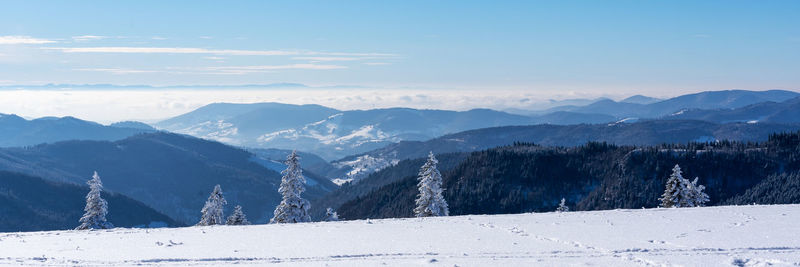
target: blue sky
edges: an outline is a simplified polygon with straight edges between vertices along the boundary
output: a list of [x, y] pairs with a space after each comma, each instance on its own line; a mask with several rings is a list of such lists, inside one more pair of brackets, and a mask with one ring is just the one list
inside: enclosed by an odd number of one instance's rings
[[[336, 1], [4, 1], [0, 10], [0, 36], [5, 36], [6, 44], [0, 44], [0, 81], [6, 84], [63, 83], [166, 84], [237, 84], [291, 82], [318, 85], [402, 86], [516, 88], [614, 91], [635, 89], [641, 91], [742, 88], [746, 89], [797, 88], [800, 83], [800, 1]], [[45, 43], [23, 43], [19, 37], [28, 37]], [[174, 48], [153, 53], [155, 48]], [[279, 55], [262, 55], [271, 51]]]
[[723, 1], [2, 1], [0, 9], [0, 85], [60, 83], [86, 84], [209, 85], [300, 83], [314, 86], [355, 85], [371, 88], [411, 88], [423, 90], [469, 89], [488, 95], [500, 90], [510, 97], [540, 95], [569, 97], [637, 94], [668, 96], [697, 91], [732, 89], [766, 90], [776, 88], [800, 91], [800, 1]]

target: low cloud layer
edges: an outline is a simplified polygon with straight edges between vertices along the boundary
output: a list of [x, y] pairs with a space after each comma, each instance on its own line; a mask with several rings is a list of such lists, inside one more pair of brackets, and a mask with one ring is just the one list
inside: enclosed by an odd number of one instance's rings
[[[148, 122], [153, 122], [188, 112], [207, 104], [218, 102], [243, 103], [272, 102], [295, 104], [318, 104], [344, 110], [401, 107], [428, 109], [468, 110], [474, 108], [486, 108], [499, 109], [540, 107], [553, 97], [569, 98], [593, 96], [559, 95], [555, 92], [544, 94], [540, 92], [500, 91], [467, 91], [461, 90], [456, 93], [450, 90], [350, 89], [266, 89], [262, 90], [115, 90], [111, 91], [95, 90], [0, 90], [0, 113], [13, 113], [30, 119], [45, 116], [73, 116], [78, 118], [106, 123], [125, 120], [138, 120]], [[526, 98], [530, 101], [519, 101]]]

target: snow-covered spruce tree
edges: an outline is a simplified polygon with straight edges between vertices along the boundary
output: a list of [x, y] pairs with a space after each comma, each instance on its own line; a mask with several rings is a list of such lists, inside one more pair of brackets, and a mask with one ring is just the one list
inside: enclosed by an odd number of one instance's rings
[[421, 168], [419, 172], [418, 183], [419, 192], [415, 202], [416, 204], [414, 211], [415, 217], [444, 216], [449, 216], [449, 211], [448, 206], [442, 194], [442, 177], [437, 168], [438, 161], [437, 160], [432, 152], [430, 152], [428, 160]]
[[282, 197], [282, 201], [276, 208], [274, 212], [274, 216], [269, 223], [291, 223], [310, 222], [311, 220], [308, 212], [311, 204], [300, 196], [305, 190], [304, 186], [306, 182], [299, 163], [299, 158], [295, 150], [291, 152], [285, 163], [288, 167], [281, 173], [283, 174], [281, 184], [278, 190]]
[[250, 225], [250, 223], [247, 219], [245, 214], [244, 214], [240, 205], [236, 205], [234, 211], [227, 219], [226, 224], [229, 225]]
[[337, 212], [335, 212], [331, 207], [327, 208], [325, 217], [324, 217], [323, 221], [329, 221], [327, 222], [335, 221], [339, 221], [339, 218]]
[[705, 186], [698, 184], [698, 176], [690, 183], [686, 183], [688, 187], [689, 185], [690, 201], [693, 207], [700, 207], [705, 206], [705, 203], [709, 201], [709, 196], [704, 192]]
[[556, 210], [558, 212], [567, 212], [569, 211], [569, 207], [565, 204], [565, 198], [562, 198], [558, 207]]
[[207, 200], [204, 206], [201, 211], [202, 215], [200, 221], [195, 225], [200, 226], [205, 226], [222, 224], [226, 223], [223, 220], [223, 206], [227, 203], [223, 195], [220, 185], [216, 185]]
[[96, 171], [95, 171], [91, 180], [87, 182], [90, 188], [90, 192], [87, 194], [86, 199], [85, 214], [79, 219], [80, 225], [74, 229], [76, 230], [97, 229], [108, 229], [113, 228], [113, 225], [106, 220], [106, 216], [108, 212], [107, 202], [100, 196], [103, 189], [103, 186], [99, 176]]
[[676, 164], [671, 175], [666, 182], [665, 190], [660, 199], [661, 203], [661, 207], [667, 208], [678, 207], [692, 207], [691, 196], [687, 179], [683, 178], [681, 169], [678, 164]]

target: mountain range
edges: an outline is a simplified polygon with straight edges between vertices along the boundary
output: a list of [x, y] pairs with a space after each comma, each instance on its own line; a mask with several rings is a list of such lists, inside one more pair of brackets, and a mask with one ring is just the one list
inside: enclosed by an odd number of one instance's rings
[[736, 122], [759, 123], [796, 123], [800, 122], [800, 97], [779, 102], [768, 101], [737, 108], [723, 109], [685, 109], [664, 117], [664, 119], [672, 119], [685, 120], [687, 119], [708, 121], [721, 123]]
[[651, 103], [630, 100], [617, 102], [609, 99], [601, 100], [585, 106], [565, 106], [549, 109], [550, 112], [561, 111], [566, 111], [589, 114], [602, 114], [614, 116], [620, 119], [629, 117], [644, 118], [658, 118], [669, 115], [684, 109], [731, 109], [764, 102], [782, 102], [793, 98], [800, 97], [800, 93], [782, 90], [755, 91], [739, 90], [727, 90], [723, 91], [710, 91], [684, 95]]
[[[215, 184], [220, 184], [230, 205], [242, 205], [252, 222], [266, 222], [280, 198], [277, 189], [286, 156], [297, 148], [308, 183], [304, 197], [311, 201], [315, 218], [320, 217], [326, 207], [342, 207], [342, 213], [353, 218], [364, 216], [405, 216], [391, 211], [405, 211], [413, 178], [424, 156], [431, 151], [439, 155], [442, 173], [454, 170], [466, 162], [459, 175], [469, 179], [470, 184], [494, 183], [502, 187], [508, 181], [483, 181], [468, 171], [477, 168], [508, 173], [521, 166], [479, 165], [490, 160], [486, 151], [515, 152], [503, 147], [512, 145], [560, 153], [577, 149], [591, 150], [586, 142], [606, 142], [617, 145], [614, 151], [628, 153], [637, 146], [699, 142], [710, 145], [727, 144], [726, 140], [765, 141], [771, 133], [800, 131], [800, 96], [796, 93], [776, 90], [759, 92], [732, 90], [700, 93], [663, 100], [637, 95], [620, 101], [601, 99], [591, 101], [573, 100], [574, 105], [553, 108], [544, 113], [522, 115], [484, 109], [464, 111], [428, 110], [401, 108], [344, 111], [317, 105], [295, 105], [272, 103], [240, 104], [218, 103], [205, 106], [188, 113], [151, 125], [129, 121], [103, 125], [70, 117], [48, 117], [30, 120], [14, 115], [0, 115], [0, 154], [0, 178], [13, 177], [0, 184], [0, 201], [5, 201], [6, 211], [41, 219], [41, 223], [22, 228], [20, 221], [6, 223], [20, 229], [65, 229], [71, 226], [80, 209], [85, 182], [94, 170], [99, 172], [114, 203], [148, 215], [139, 221], [129, 219], [131, 214], [114, 211], [121, 226], [145, 225], [154, 221], [165, 221], [167, 225], [190, 225], [196, 222], [205, 199]], [[727, 192], [728, 203], [742, 203], [753, 199], [763, 200], [763, 193], [770, 185], [761, 183], [735, 200]], [[78, 199], [68, 203], [54, 203], [51, 197], [30, 198], [32, 191]], [[579, 204], [585, 209], [618, 207], [601, 201], [601, 193], [595, 193], [591, 204]], [[604, 184], [599, 180], [581, 180], [581, 186], [615, 188], [613, 183]], [[770, 181], [793, 181], [797, 176], [773, 172]], [[526, 206], [526, 210], [549, 209], [552, 202]], [[541, 155], [528, 151], [517, 160]], [[476, 205], [471, 197], [457, 205]], [[522, 190], [535, 190], [528, 184], [520, 184]], [[393, 206], [384, 206], [386, 199], [395, 199]], [[48, 219], [49, 214], [57, 214], [61, 220]], [[516, 199], [503, 199], [509, 203], [523, 203]], [[771, 199], [785, 200], [787, 196], [777, 195]], [[580, 191], [585, 198], [593, 191]], [[625, 205], [640, 205], [627, 199]], [[739, 194], [745, 189], [737, 187], [734, 193]], [[631, 178], [624, 183], [639, 183]], [[169, 133], [162, 130], [176, 131], [184, 134]], [[24, 199], [17, 192], [27, 192]], [[609, 160], [617, 157], [608, 153]]]
[[344, 111], [317, 105], [296, 105], [273, 103], [242, 104], [218, 103], [207, 105], [185, 114], [156, 123], [157, 128], [245, 147], [260, 148], [297, 149], [318, 155], [327, 160], [333, 160], [383, 147], [389, 144], [404, 141], [422, 141], [448, 134], [474, 129], [503, 126], [543, 124], [566, 125], [587, 123], [592, 124], [662, 118], [687, 109], [702, 109], [706, 110], [735, 109], [759, 103], [786, 101], [800, 96], [796, 92], [777, 90], [759, 91], [729, 90], [690, 94], [664, 100], [638, 95], [630, 97], [618, 102], [605, 98], [591, 102], [571, 101], [577, 103], [590, 103], [585, 105], [569, 105], [556, 107], [528, 116], [484, 109], [475, 109], [467, 111], [425, 110], [398, 108]]
[[261, 148], [296, 149], [316, 154], [328, 160], [334, 159], [379, 148], [392, 143], [407, 140], [425, 140], [445, 134], [472, 129], [506, 125], [521, 125], [533, 123], [530, 117], [483, 109], [477, 109], [463, 112], [439, 110], [421, 110], [405, 108], [342, 111], [317, 105], [294, 105], [274, 103], [242, 104], [217, 103], [208, 105], [191, 112], [154, 124], [157, 128], [246, 147]]
[[424, 157], [429, 153], [471, 152], [501, 146], [510, 145], [516, 142], [526, 142], [550, 146], [579, 146], [591, 141], [606, 142], [621, 145], [653, 145], [667, 143], [712, 142], [720, 140], [761, 141], [766, 140], [770, 134], [778, 132], [788, 132], [800, 130], [800, 124], [736, 123], [719, 124], [711, 122], [688, 120], [651, 120], [632, 123], [591, 124], [569, 125], [547, 125], [513, 126], [486, 128], [446, 135], [426, 141], [403, 141], [361, 154], [349, 156], [331, 163], [341, 169], [338, 174], [345, 179], [357, 181], [380, 169], [393, 165], [402, 160]]
[[131, 122], [126, 122], [114, 124], [106, 126], [93, 122], [82, 120], [72, 117], [46, 117], [30, 120], [11, 114], [0, 114], [0, 147], [13, 147], [30, 146], [45, 143], [50, 143], [69, 140], [103, 140], [110, 141], [122, 139], [140, 133], [152, 132], [156, 130], [143, 123]]
[[[781, 90], [759, 91], [730, 90], [696, 93], [664, 100], [640, 95], [631, 96], [618, 102], [605, 98], [590, 100], [575, 99], [552, 102], [573, 104], [551, 108], [540, 114], [526, 116], [484, 109], [476, 109], [467, 111], [423, 110], [400, 108], [343, 111], [318, 105], [297, 105], [273, 103], [239, 104], [221, 103], [211, 104], [185, 114], [156, 123], [157, 128], [217, 141], [245, 148], [256, 154], [268, 155], [261, 163], [275, 170], [281, 167], [281, 159], [272, 151], [257, 149], [279, 149], [283, 154], [292, 149], [298, 149], [313, 163], [305, 168], [317, 175], [333, 178], [338, 183], [361, 177], [407, 157], [389, 155], [397, 143], [432, 140], [442, 136], [480, 128], [520, 125], [546, 125], [542, 129], [563, 129], [559, 132], [547, 132], [561, 141], [548, 143], [545, 137], [532, 139], [543, 144], [562, 145], [573, 145], [596, 138], [602, 140], [615, 141], [598, 135], [598, 127], [612, 122], [625, 123], [650, 120], [647, 116], [662, 120], [696, 120], [723, 124], [731, 122], [782, 124], [800, 123], [800, 94]], [[0, 147], [20, 147], [69, 140], [88, 140], [115, 141], [140, 133], [155, 132], [155, 128], [143, 123], [129, 121], [115, 123], [107, 126], [70, 117], [57, 118], [49, 117], [27, 120], [15, 115], [2, 114], [0, 118]], [[740, 138], [723, 132], [712, 134], [705, 130], [704, 135], [696, 135], [692, 138], [652, 140], [656, 141]], [[631, 136], [631, 145], [641, 141], [641, 136]], [[551, 127], [553, 125], [571, 125], [565, 128]], [[593, 129], [586, 132], [579, 130], [587, 127]], [[628, 130], [635, 135], [640, 132]], [[471, 151], [462, 149], [449, 151]], [[594, 126], [580, 126], [586, 123]], [[570, 143], [569, 138], [578, 141]]]
[[[216, 142], [183, 135], [157, 132], [137, 135], [116, 141], [66, 141], [21, 148], [0, 148], [0, 170], [11, 171], [44, 178], [51, 181], [84, 184], [90, 177], [93, 171], [97, 171], [101, 177], [107, 190], [136, 199], [184, 224], [193, 225], [200, 216], [200, 211], [208, 195], [216, 184], [220, 184], [230, 205], [241, 205], [252, 222], [264, 222], [271, 217], [275, 206], [281, 201], [277, 190], [281, 179], [280, 173], [263, 165], [253, 153]], [[337, 187], [327, 179], [307, 172], [308, 184], [304, 197], [311, 199], [318, 198]]]

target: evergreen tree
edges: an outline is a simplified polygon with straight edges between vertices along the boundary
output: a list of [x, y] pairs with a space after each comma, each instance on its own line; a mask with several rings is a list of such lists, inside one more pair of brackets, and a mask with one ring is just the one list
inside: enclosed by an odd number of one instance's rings
[[558, 212], [567, 212], [569, 211], [569, 207], [565, 205], [565, 198], [562, 198], [560, 203], [557, 209], [555, 210]]
[[416, 217], [443, 216], [449, 216], [449, 211], [448, 206], [442, 194], [442, 177], [437, 168], [438, 161], [437, 160], [432, 152], [430, 152], [428, 160], [421, 168], [418, 175], [418, 186], [419, 192], [415, 202], [416, 206], [414, 213]]
[[661, 207], [669, 208], [676, 207], [689, 207], [693, 206], [689, 183], [687, 179], [683, 178], [681, 169], [678, 164], [676, 164], [671, 175], [667, 180], [665, 190], [660, 199], [661, 203]]
[[339, 221], [339, 218], [337, 212], [335, 212], [331, 207], [327, 208], [325, 218], [324, 217], [323, 221], [329, 221], [327, 222], [334, 221]]
[[295, 150], [291, 152], [285, 163], [288, 167], [282, 173], [283, 175], [281, 184], [278, 190], [282, 197], [282, 201], [276, 208], [274, 212], [274, 216], [269, 223], [289, 223], [310, 222], [311, 220], [308, 212], [311, 204], [300, 196], [305, 190], [304, 186], [306, 182], [299, 163], [299, 158]]
[[108, 212], [107, 202], [100, 196], [103, 189], [103, 186], [99, 176], [96, 171], [95, 171], [91, 180], [87, 181], [91, 191], [87, 194], [86, 199], [85, 213], [79, 220], [80, 224], [75, 230], [98, 229], [108, 229], [113, 228], [113, 225], [106, 220], [106, 216]]
[[220, 185], [216, 185], [207, 200], [204, 206], [201, 211], [202, 215], [200, 221], [196, 224], [199, 226], [205, 226], [222, 224], [226, 223], [223, 220], [223, 206], [227, 203], [223, 196]]
[[686, 183], [689, 187], [689, 191], [691, 203], [692, 207], [700, 207], [705, 206], [705, 203], [709, 201], [709, 196], [704, 192], [705, 186], [698, 184], [698, 179], [697, 177], [690, 183]]
[[249, 225], [251, 224], [247, 219], [245, 214], [243, 213], [242, 208], [240, 205], [236, 205], [234, 211], [227, 219], [226, 225]]

